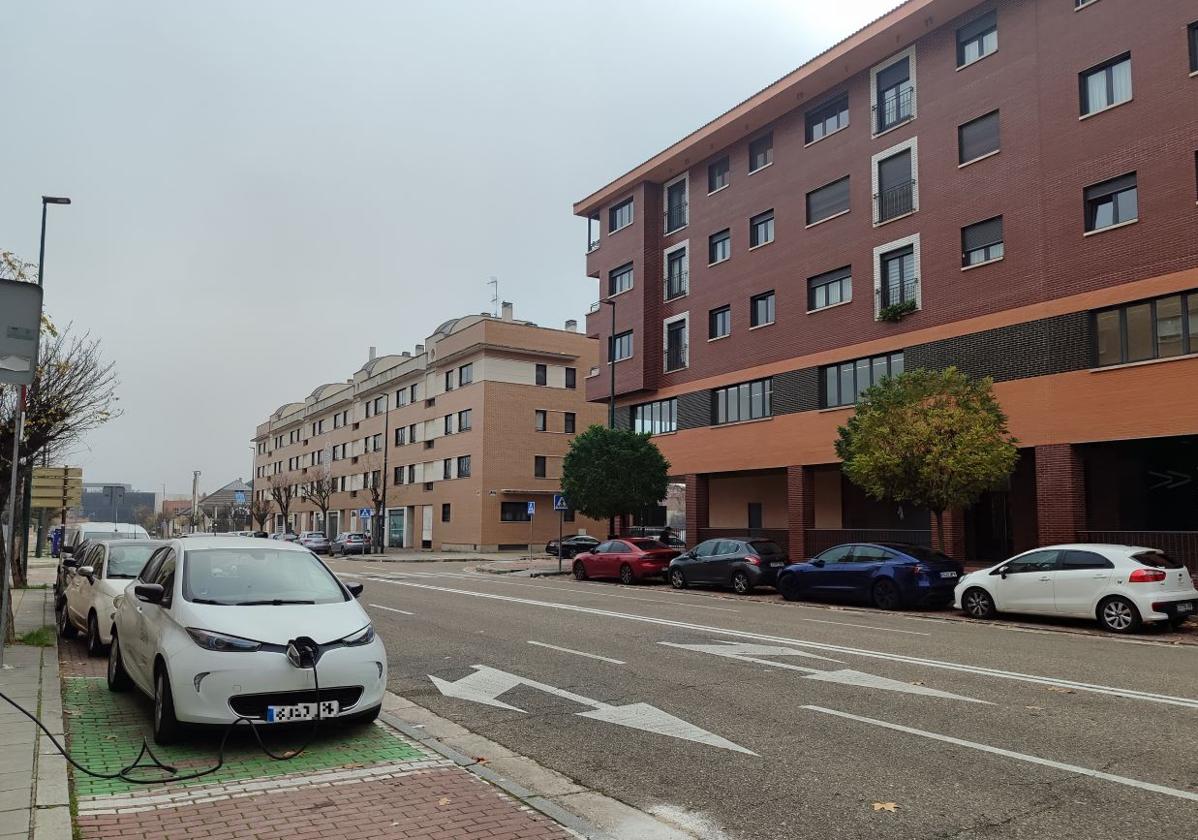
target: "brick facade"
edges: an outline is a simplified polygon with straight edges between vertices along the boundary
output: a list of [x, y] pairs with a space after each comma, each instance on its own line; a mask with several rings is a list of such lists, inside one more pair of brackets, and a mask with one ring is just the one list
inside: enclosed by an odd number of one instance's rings
[[1037, 509], [1038, 535], [1041, 544], [1075, 542], [1078, 538], [1078, 532], [1085, 529], [1085, 481], [1083, 464], [1075, 447], [1068, 444], [1055, 444], [1035, 447], [1035, 467], [1038, 505]]
[[787, 548], [790, 558], [796, 562], [806, 559], [813, 553], [807, 539], [807, 529], [815, 527], [815, 501], [814, 470], [808, 466], [788, 466], [787, 471], [787, 502], [789, 542]]

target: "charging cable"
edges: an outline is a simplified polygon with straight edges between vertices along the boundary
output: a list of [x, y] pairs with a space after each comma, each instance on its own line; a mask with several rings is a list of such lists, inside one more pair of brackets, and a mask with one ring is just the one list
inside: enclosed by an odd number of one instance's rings
[[[186, 774], [179, 774], [177, 768], [164, 762], [156, 756], [144, 736], [140, 750], [133, 762], [114, 773], [100, 773], [87, 768], [71, 757], [65, 748], [37, 717], [0, 690], [0, 698], [30, 719], [49, 739], [68, 762], [79, 771], [91, 777], [102, 779], [118, 779], [135, 784], [166, 784], [192, 780], [215, 773], [224, 766], [227, 739], [238, 725], [248, 724], [260, 749], [274, 761], [286, 761], [298, 757], [310, 746], [323, 717], [321, 708], [319, 679], [316, 666], [321, 654], [320, 646], [309, 637], [300, 637], [288, 643], [287, 657], [293, 666], [302, 669], [311, 668], [313, 676], [316, 710], [308, 736], [300, 747], [276, 754], [262, 740], [257, 721], [241, 714], [224, 728], [220, 742], [216, 762], [212, 767]], [[159, 769], [166, 774], [149, 778], [137, 775], [140, 771]], [[148, 757], [148, 763], [142, 763]]]

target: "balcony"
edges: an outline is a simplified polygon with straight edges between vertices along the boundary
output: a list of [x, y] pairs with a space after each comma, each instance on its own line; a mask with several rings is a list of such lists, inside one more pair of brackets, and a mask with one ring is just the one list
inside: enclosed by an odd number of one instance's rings
[[688, 222], [688, 206], [686, 201], [683, 201], [668, 207], [664, 212], [664, 232], [668, 234], [681, 228], [686, 226]]
[[916, 181], [912, 179], [898, 184], [874, 195], [875, 213], [875, 221], [879, 224], [912, 212], [916, 209], [914, 201]]
[[904, 87], [892, 88], [880, 93], [878, 103], [872, 107], [875, 114], [876, 133], [881, 133], [897, 126], [913, 118], [914, 114], [915, 88], [908, 84]]
[[688, 361], [688, 346], [686, 341], [672, 342], [668, 345], [666, 353], [665, 368], [666, 372], [675, 371], [687, 367]]
[[587, 248], [586, 249], [586, 253], [589, 254], [595, 251], [599, 248], [600, 244], [600, 239], [599, 238], [588, 240]]
[[916, 301], [919, 279], [916, 275], [891, 281], [884, 281], [877, 293], [879, 307], [883, 308]]
[[665, 300], [669, 301], [687, 295], [689, 279], [687, 270], [681, 270], [667, 275], [665, 283]]

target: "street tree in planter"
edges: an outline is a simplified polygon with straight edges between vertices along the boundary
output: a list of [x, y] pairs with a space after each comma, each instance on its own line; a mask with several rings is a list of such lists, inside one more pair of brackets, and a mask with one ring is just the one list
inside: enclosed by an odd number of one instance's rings
[[1007, 419], [993, 393], [993, 380], [986, 378], [974, 380], [952, 367], [940, 371], [913, 370], [885, 379], [866, 390], [859, 399], [854, 416], [840, 428], [836, 448], [845, 475], [873, 498], [925, 507], [934, 515], [941, 548], [945, 545], [943, 518], [945, 511], [960, 509], [975, 503], [983, 492], [1001, 486], [1015, 467], [1018, 457], [1017, 442], [1008, 432]]
[[563, 462], [561, 486], [572, 507], [586, 516], [597, 519], [608, 519], [610, 533], [614, 536], [614, 520], [617, 516], [660, 503], [667, 493], [669, 464], [647, 434], [594, 425], [573, 439]]
[[269, 497], [263, 497], [259, 498], [256, 494], [250, 508], [250, 514], [253, 521], [257, 522], [260, 530], [267, 531], [267, 525], [272, 513], [271, 503]]
[[292, 483], [289, 474], [282, 473], [269, 476], [268, 483], [270, 495], [282, 516], [284, 533], [290, 529], [289, 512], [291, 504], [298, 498], [297, 486]]

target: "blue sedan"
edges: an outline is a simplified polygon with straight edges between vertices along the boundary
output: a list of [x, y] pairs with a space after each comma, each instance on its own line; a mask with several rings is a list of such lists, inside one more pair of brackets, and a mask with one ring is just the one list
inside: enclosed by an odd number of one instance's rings
[[806, 561], [789, 564], [779, 573], [777, 587], [786, 600], [817, 599], [848, 600], [869, 603], [881, 609], [892, 610], [908, 606], [942, 606], [952, 602], [954, 588], [964, 570], [962, 564], [937, 551], [918, 546], [895, 543], [855, 543], [835, 546]]

